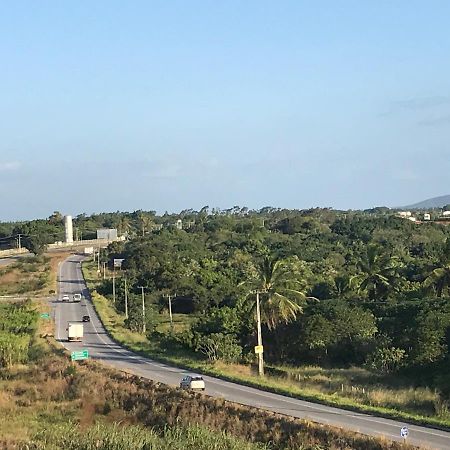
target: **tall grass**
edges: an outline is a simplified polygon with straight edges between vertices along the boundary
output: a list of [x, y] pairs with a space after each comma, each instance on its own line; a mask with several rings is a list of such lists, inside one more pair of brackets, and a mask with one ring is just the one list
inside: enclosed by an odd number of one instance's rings
[[45, 256], [23, 258], [14, 263], [10, 264], [6, 267], [0, 270], [0, 295], [31, 294], [36, 294], [49, 285], [52, 276], [50, 262], [51, 258]]
[[[35, 364], [0, 370], [0, 418], [0, 449], [5, 433], [8, 438], [6, 448], [23, 443], [34, 449], [53, 448], [69, 449], [74, 448], [122, 448], [125, 441], [130, 449], [137, 448], [162, 449], [244, 449], [268, 448], [285, 449], [306, 449], [405, 450], [410, 447], [393, 442], [388, 442], [335, 428], [312, 423], [210, 397], [173, 388], [109, 369], [91, 360], [73, 366], [66, 355], [58, 355], [62, 350], [55, 350]], [[125, 424], [123, 428], [108, 428], [104, 423], [118, 422]], [[142, 426], [147, 429], [141, 432], [142, 428], [128, 428], [129, 424]]]
[[27, 362], [28, 358], [31, 340], [36, 328], [37, 319], [37, 315], [29, 303], [8, 303], [4, 304], [0, 304], [0, 367], [10, 367], [15, 364]]
[[270, 369], [265, 377], [261, 378], [246, 365], [217, 363], [211, 364], [180, 348], [161, 346], [157, 339], [148, 340], [145, 336], [131, 331], [123, 326], [123, 317], [115, 311], [106, 298], [95, 292], [95, 281], [89, 263], [83, 264], [83, 272], [89, 286], [93, 291], [93, 302], [106, 328], [113, 338], [125, 345], [130, 349], [170, 363], [234, 381], [265, 389], [274, 392], [330, 405], [402, 419], [422, 424], [431, 424], [435, 426], [450, 427], [450, 415], [448, 406], [440, 397], [439, 393], [426, 388], [419, 388], [383, 385], [383, 380], [366, 370], [360, 368], [342, 369], [326, 369], [319, 367], [285, 367]]
[[55, 450], [59, 449], [72, 450], [264, 450], [270, 447], [260, 444], [251, 444], [223, 433], [216, 433], [199, 426], [167, 428], [161, 433], [138, 426], [121, 426], [117, 424], [109, 424], [103, 423], [81, 430], [78, 426], [71, 424], [50, 428], [35, 435], [31, 441], [20, 446], [23, 450], [27, 449], [34, 450]]

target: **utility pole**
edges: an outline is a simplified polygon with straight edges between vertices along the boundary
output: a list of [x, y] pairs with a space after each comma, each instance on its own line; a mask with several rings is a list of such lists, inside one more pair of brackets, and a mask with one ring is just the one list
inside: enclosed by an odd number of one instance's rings
[[113, 264], [113, 274], [112, 281], [113, 305], [115, 306], [116, 301], [115, 288], [115, 267]]
[[260, 299], [260, 294], [268, 292], [265, 290], [257, 290], [253, 292], [256, 294], [256, 304], [257, 326], [257, 331], [258, 347], [261, 349], [258, 352], [258, 370], [259, 376], [263, 376], [264, 374], [263, 346], [262, 339], [261, 322]]
[[18, 234], [18, 248], [20, 251], [21, 247], [21, 234]]
[[103, 280], [107, 279], [106, 278], [106, 262], [103, 262]]
[[172, 305], [171, 301], [173, 297], [176, 297], [176, 294], [173, 295], [169, 294], [163, 294], [164, 299], [165, 298], [168, 298], [168, 306], [169, 310], [170, 322], [171, 331], [173, 334], [173, 324], [172, 309]]
[[99, 274], [100, 272], [100, 247], [98, 248], [97, 259], [97, 270]]
[[128, 301], [127, 284], [127, 280], [128, 279], [124, 278], [124, 290], [125, 308], [125, 318], [128, 319]]
[[141, 289], [142, 303], [142, 321], [143, 319], [142, 328], [142, 332], [144, 335], [146, 331], [145, 314], [145, 301], [144, 290], [144, 286], [137, 286]]

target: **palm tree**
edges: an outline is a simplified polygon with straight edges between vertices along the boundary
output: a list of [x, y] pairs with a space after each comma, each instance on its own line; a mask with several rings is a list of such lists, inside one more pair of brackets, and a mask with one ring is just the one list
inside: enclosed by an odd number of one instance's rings
[[131, 223], [130, 219], [126, 216], [123, 215], [120, 219], [119, 222], [119, 233], [122, 234], [126, 233], [127, 232], [131, 229]]
[[142, 232], [142, 236], [146, 235], [145, 234], [145, 231], [150, 231], [153, 227], [154, 223], [151, 217], [145, 214], [140, 214], [139, 217], [139, 224]]
[[443, 264], [442, 266], [435, 269], [431, 272], [429, 276], [425, 279], [423, 284], [426, 289], [435, 289], [437, 297], [441, 297], [444, 292], [450, 293], [450, 264]]
[[307, 268], [296, 256], [280, 260], [265, 257], [260, 267], [256, 278], [250, 280], [246, 283], [250, 289], [247, 299], [253, 299], [249, 302], [250, 310], [256, 312], [258, 343], [258, 364], [260, 377], [264, 374], [264, 366], [262, 341], [261, 322], [265, 323], [270, 330], [274, 329], [282, 322], [287, 323], [296, 319], [297, 315], [302, 313], [304, 305], [309, 298], [305, 292], [307, 285], [305, 279]]
[[361, 261], [360, 266], [362, 273], [351, 278], [351, 285], [356, 287], [359, 292], [366, 291], [370, 300], [374, 300], [380, 298], [385, 299], [390, 291], [395, 287], [395, 284], [399, 277], [398, 269], [402, 267], [402, 264], [398, 257], [381, 253], [379, 247], [372, 245], [368, 245], [366, 257]]
[[249, 303], [251, 310], [256, 310], [255, 294], [257, 290], [261, 295], [261, 318], [270, 330], [274, 329], [281, 323], [287, 323], [296, 319], [297, 315], [302, 313], [307, 300], [316, 298], [306, 296], [307, 283], [305, 280], [305, 276], [308, 270], [302, 261], [296, 257], [292, 257], [280, 260], [273, 259], [269, 257], [265, 257], [259, 269], [257, 278], [251, 280], [245, 284], [250, 288], [247, 297], [253, 300]]

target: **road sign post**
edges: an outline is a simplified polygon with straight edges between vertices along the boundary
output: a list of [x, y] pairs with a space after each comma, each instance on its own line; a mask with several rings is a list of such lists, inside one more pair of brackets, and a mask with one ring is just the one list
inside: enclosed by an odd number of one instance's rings
[[254, 350], [255, 354], [262, 354], [263, 352], [263, 347], [262, 345], [258, 345], [254, 347]]
[[89, 353], [87, 349], [85, 349], [81, 351], [73, 351], [71, 354], [71, 360], [74, 361], [80, 360], [84, 360], [89, 358]]

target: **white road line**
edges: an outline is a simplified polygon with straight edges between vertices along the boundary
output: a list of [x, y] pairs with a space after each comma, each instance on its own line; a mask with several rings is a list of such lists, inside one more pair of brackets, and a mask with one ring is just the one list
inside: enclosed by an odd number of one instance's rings
[[[332, 407], [328, 407], [312, 403], [309, 405], [307, 400], [292, 400], [279, 394], [266, 393], [255, 388], [242, 386], [229, 381], [217, 379], [207, 376], [208, 382], [216, 385], [223, 386], [224, 381], [230, 388], [244, 392], [248, 394], [258, 395], [272, 400], [276, 400], [297, 406], [302, 406], [310, 409], [318, 413], [323, 412], [330, 414], [335, 414], [341, 411], [346, 415], [350, 415], [362, 421], [375, 423], [395, 428], [400, 425], [389, 423], [389, 420], [395, 420], [388, 418], [381, 420], [368, 416], [363, 413], [359, 413]], [[138, 361], [144, 364], [163, 368], [165, 366], [158, 365], [141, 357], [133, 355], [130, 351], [116, 348], [118, 344], [112, 345], [104, 340], [103, 336], [99, 333], [93, 322], [91, 322], [95, 332], [98, 337], [104, 344], [115, 352], [126, 356], [131, 359]], [[416, 432], [444, 438], [448, 438], [448, 436], [428, 429], [419, 429], [413, 426], [408, 429]], [[96, 316], [95, 309], [91, 303], [88, 309], [92, 309]], [[375, 433], [385, 436], [390, 434], [380, 432]], [[389, 435], [397, 438], [399, 436], [395, 435]], [[279, 407], [273, 406], [273, 408], [281, 409]], [[81, 272], [81, 281], [83, 279]], [[324, 421], [327, 419], [320, 419]], [[337, 411], [335, 413], [333, 409]]]
[[60, 310], [59, 305], [57, 305], [56, 310], [55, 319], [57, 319], [56, 327], [57, 329], [57, 340], [60, 341], [60, 319], [59, 321]]
[[[276, 400], [302, 407], [306, 407], [312, 409], [312, 412], [324, 412], [330, 414], [335, 414], [337, 413], [325, 407], [321, 407], [321, 405], [312, 404], [312, 405], [304, 404], [308, 401], [299, 399], [296, 401], [281, 396], [282, 398], [277, 397], [279, 394], [266, 393], [255, 388], [247, 388], [237, 384], [233, 384], [231, 388], [245, 392], [249, 394], [253, 394], [268, 398], [269, 399]], [[377, 423], [386, 426], [397, 428], [398, 424], [392, 424], [383, 420], [378, 420], [360, 413], [356, 413], [352, 414], [354, 412], [347, 410], [339, 410], [341, 411], [347, 416], [352, 416], [364, 421]], [[420, 433], [425, 433], [446, 438], [448, 436], [426, 430], [408, 427], [411, 431], [413, 429]], [[208, 382], [214, 384], [221, 386], [223, 384], [213, 378], [212, 379], [208, 377]], [[272, 406], [275, 408], [281, 409], [283, 406]], [[330, 408], [334, 409], [331, 405]], [[227, 381], [227, 383], [232, 383]], [[302, 402], [304, 403], [297, 403]]]

